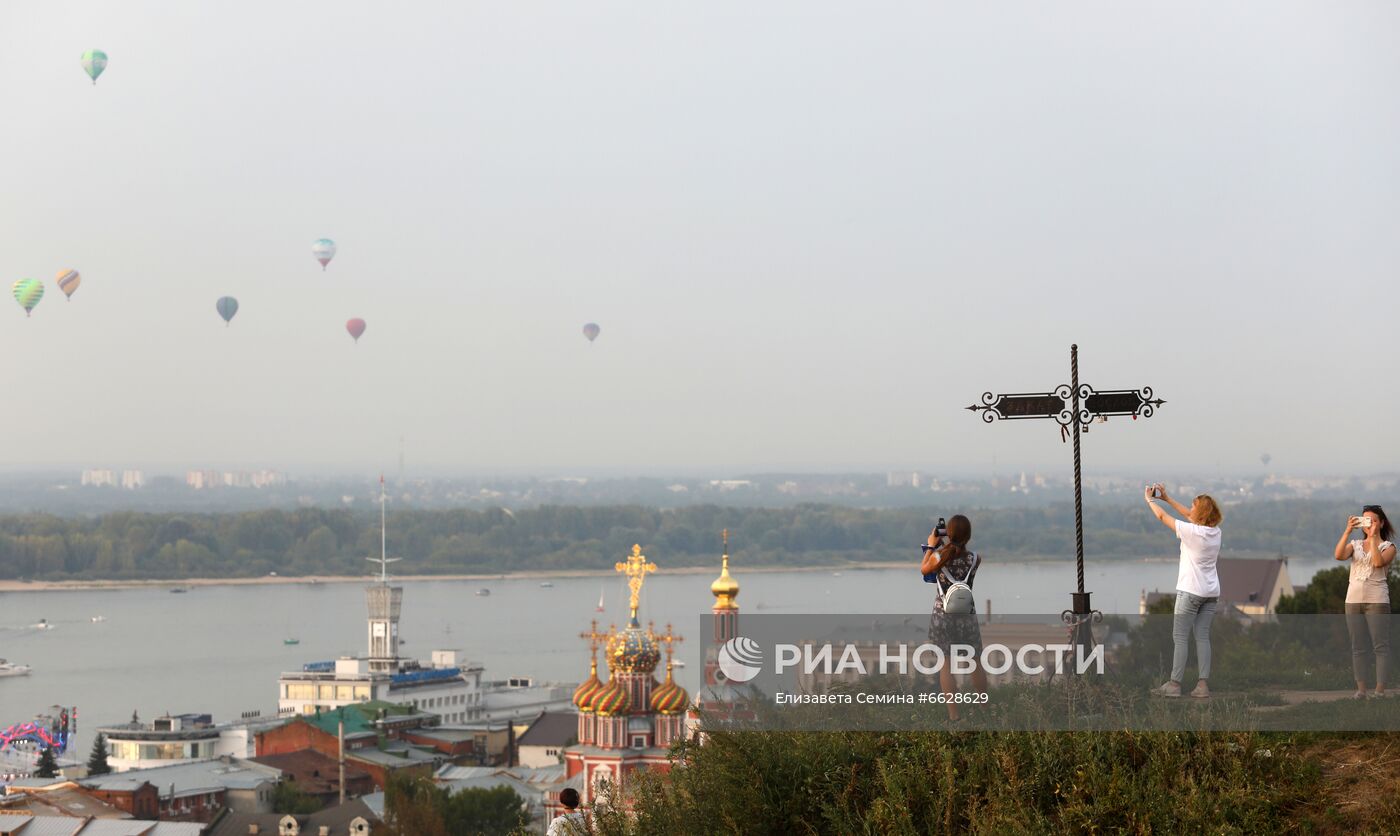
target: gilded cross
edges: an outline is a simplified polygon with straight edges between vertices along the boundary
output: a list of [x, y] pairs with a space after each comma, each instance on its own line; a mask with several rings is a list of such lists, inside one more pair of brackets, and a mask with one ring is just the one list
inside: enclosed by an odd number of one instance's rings
[[658, 643], [664, 643], [667, 662], [667, 669], [670, 670], [674, 643], [684, 641], [683, 637], [673, 633], [672, 625], [668, 622], [665, 634], [660, 634], [653, 636]]
[[598, 632], [598, 623], [596, 619], [590, 621], [590, 631], [579, 633], [579, 638], [584, 639], [588, 641], [592, 658], [591, 661], [591, 673], [596, 675], [597, 669], [597, 649], [604, 644], [611, 634]]
[[658, 568], [656, 564], [647, 562], [646, 556], [642, 555], [640, 545], [633, 544], [631, 555], [624, 561], [616, 562], [615, 571], [625, 574], [628, 578], [628, 584], [630, 591], [630, 602], [631, 618], [635, 621], [639, 605], [640, 591], [643, 585], [645, 576], [649, 573], [655, 573]]

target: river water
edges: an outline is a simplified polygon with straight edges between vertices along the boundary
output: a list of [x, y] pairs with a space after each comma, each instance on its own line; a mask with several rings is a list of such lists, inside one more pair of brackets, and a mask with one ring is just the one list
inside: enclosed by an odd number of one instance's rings
[[[167, 587], [106, 590], [0, 592], [0, 657], [34, 667], [33, 675], [0, 679], [0, 730], [57, 704], [80, 707], [79, 739], [71, 753], [85, 755], [93, 726], [128, 720], [135, 709], [145, 720], [165, 711], [211, 713], [219, 722], [253, 709], [275, 714], [278, 674], [313, 661], [366, 651], [364, 585], [353, 583], [193, 587], [185, 594], [172, 594]], [[537, 577], [480, 581], [406, 580], [401, 627], [404, 655], [426, 659], [432, 649], [453, 648], [485, 666], [487, 680], [530, 675], [538, 681], [578, 681], [587, 675], [587, 649], [578, 636], [592, 619], [621, 624], [626, 618], [626, 587], [616, 578], [558, 578], [546, 589]], [[736, 566], [741, 612], [925, 614], [931, 606], [931, 587], [921, 582], [915, 569], [747, 572]], [[989, 598], [996, 614], [1054, 614], [1065, 608], [1076, 578], [1072, 561], [986, 565], [975, 580], [979, 610]], [[687, 663], [676, 678], [692, 692], [699, 676], [704, 633], [699, 632], [712, 600], [708, 590], [713, 574], [666, 574], [662, 571], [646, 580], [641, 617], [661, 627], [669, 621], [689, 640], [677, 647], [677, 657]], [[1091, 562], [1085, 581], [1104, 613], [1136, 613], [1141, 590], [1173, 590], [1177, 563], [1118, 560]], [[1292, 583], [1301, 584], [1332, 561], [1293, 561], [1288, 565]], [[606, 614], [594, 612], [601, 592], [606, 595]], [[50, 630], [32, 628], [42, 618], [54, 626]], [[285, 646], [287, 637], [299, 638], [300, 645]]]

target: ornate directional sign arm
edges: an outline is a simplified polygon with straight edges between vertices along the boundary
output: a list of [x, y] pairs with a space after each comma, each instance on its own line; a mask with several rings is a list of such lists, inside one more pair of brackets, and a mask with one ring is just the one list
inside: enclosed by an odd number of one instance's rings
[[1137, 389], [1098, 391], [1083, 383], [1079, 388], [1080, 407], [1078, 417], [1074, 413], [1072, 403], [1074, 391], [1070, 385], [1061, 385], [1050, 393], [982, 394], [981, 403], [967, 407], [968, 411], [980, 412], [983, 420], [988, 423], [998, 420], [1053, 419], [1066, 428], [1076, 422], [1087, 427], [1095, 418], [1113, 416], [1152, 417], [1157, 407], [1165, 403], [1161, 398], [1153, 399], [1153, 390], [1149, 387]]

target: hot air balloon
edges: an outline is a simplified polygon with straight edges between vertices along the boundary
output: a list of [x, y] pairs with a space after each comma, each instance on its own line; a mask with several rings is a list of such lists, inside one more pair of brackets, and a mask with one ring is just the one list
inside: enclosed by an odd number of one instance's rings
[[334, 241], [327, 238], [315, 240], [312, 246], [312, 252], [314, 257], [322, 266], [324, 271], [326, 267], [336, 254], [337, 247]]
[[82, 67], [92, 80], [94, 85], [107, 66], [108, 60], [107, 54], [101, 50], [89, 49], [83, 53], [81, 60]]
[[366, 327], [365, 320], [358, 318], [352, 318], [347, 321], [345, 326], [347, 331], [357, 343], [359, 339], [365, 331]]
[[583, 334], [591, 343], [599, 336], [601, 329], [596, 323], [589, 323], [583, 326]]
[[12, 287], [15, 300], [25, 309], [27, 317], [43, 297], [44, 291], [43, 283], [35, 279], [22, 279], [15, 282]]
[[221, 298], [216, 303], [216, 309], [227, 325], [238, 311], [239, 305], [238, 301], [229, 295]]
[[71, 269], [65, 269], [57, 272], [55, 280], [57, 285], [64, 294], [67, 299], [71, 300], [71, 297], [81, 284], [81, 277], [78, 271]]
[[1260, 455], [1260, 459], [1261, 463], [1266, 467], [1270, 464], [1272, 458], [1270, 454], [1266, 452]]

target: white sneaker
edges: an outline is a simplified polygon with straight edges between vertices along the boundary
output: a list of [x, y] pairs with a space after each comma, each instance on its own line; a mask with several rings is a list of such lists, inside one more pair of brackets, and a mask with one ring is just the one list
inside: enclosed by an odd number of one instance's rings
[[1190, 694], [1191, 697], [1196, 698], [1207, 698], [1211, 697], [1209, 689], [1205, 680], [1200, 680], [1196, 686]]
[[1181, 696], [1181, 688], [1180, 684], [1174, 681], [1168, 681], [1151, 692], [1156, 695], [1171, 698], [1176, 698]]

